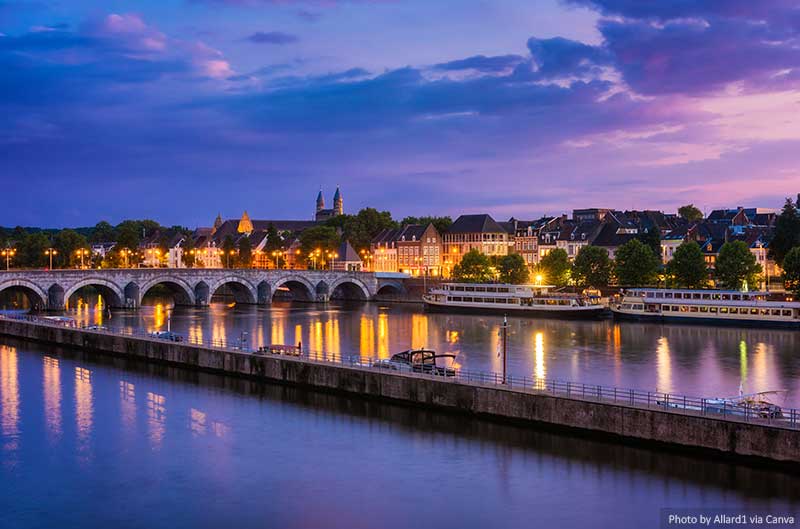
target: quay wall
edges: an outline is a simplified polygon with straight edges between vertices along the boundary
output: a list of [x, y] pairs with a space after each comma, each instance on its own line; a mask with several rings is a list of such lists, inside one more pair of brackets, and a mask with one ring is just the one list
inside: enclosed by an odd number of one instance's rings
[[553, 426], [599, 433], [627, 439], [716, 452], [731, 456], [766, 459], [793, 465], [800, 464], [800, 430], [718, 419], [685, 411], [656, 409], [549, 395], [545, 393], [456, 381], [413, 374], [400, 374], [276, 355], [262, 356], [233, 350], [65, 327], [37, 324], [23, 321], [0, 319], [0, 335], [196, 369], [339, 392], [496, 419], [528, 423], [542, 423]]

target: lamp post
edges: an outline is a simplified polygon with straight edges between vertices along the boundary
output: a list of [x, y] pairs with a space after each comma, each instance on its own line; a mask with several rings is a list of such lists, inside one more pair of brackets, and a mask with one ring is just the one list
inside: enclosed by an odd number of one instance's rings
[[52, 247], [45, 250], [45, 256], [49, 256], [49, 260], [50, 264], [49, 269], [52, 270], [53, 268], [53, 256], [57, 254], [57, 250], [56, 250]]
[[4, 258], [5, 256], [6, 264], [6, 270], [8, 271], [10, 268], [10, 260], [16, 253], [16, 249], [9, 247], [8, 247], [0, 251], [0, 256], [1, 254]]
[[123, 257], [124, 261], [123, 267], [128, 269], [129, 265], [129, 257], [132, 253], [131, 249], [125, 248], [121, 248], [120, 252]]
[[88, 256], [90, 252], [89, 251], [89, 250], [85, 248], [81, 248], [76, 251], [76, 253], [80, 258], [80, 265], [81, 269], [85, 268], [84, 262], [84, 258]]

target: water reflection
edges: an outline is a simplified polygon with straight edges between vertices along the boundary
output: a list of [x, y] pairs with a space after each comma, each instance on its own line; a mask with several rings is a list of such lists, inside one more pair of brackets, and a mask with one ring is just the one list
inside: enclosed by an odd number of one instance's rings
[[0, 345], [0, 431], [2, 435], [3, 462], [4, 466], [14, 466], [16, 460], [14, 454], [19, 447], [19, 429], [20, 395], [18, 373], [18, 356], [16, 348]]
[[136, 422], [136, 416], [135, 385], [126, 381], [122, 380], [119, 382], [120, 396], [120, 410], [122, 422], [126, 429], [133, 430]]
[[[703, 396], [735, 395], [742, 381], [749, 392], [783, 388], [790, 390], [786, 404], [800, 405], [800, 358], [794, 352], [800, 349], [800, 334], [795, 331], [649, 324], [606, 321], [585, 322], [510, 318], [508, 334], [508, 371], [514, 375], [666, 391]], [[179, 307], [172, 310], [172, 329], [194, 341], [237, 342], [245, 331], [251, 346], [303, 342], [303, 348], [327, 355], [356, 355], [384, 358], [411, 347], [426, 347], [458, 355], [457, 362], [463, 369], [500, 372], [503, 360], [497, 356], [501, 317], [424, 313], [415, 305], [330, 304], [325, 307], [277, 302], [270, 308], [238, 307], [231, 309], [217, 303], [205, 309]], [[156, 305], [136, 311], [117, 311], [109, 326], [147, 329], [164, 328], [167, 308], [163, 305]], [[94, 312], [76, 314], [76, 318], [92, 321]]]
[[61, 436], [62, 430], [61, 389], [61, 377], [59, 359], [51, 356], [43, 356], [43, 390], [45, 413], [45, 420], [48, 433], [54, 441]]
[[77, 437], [78, 456], [84, 461], [88, 461], [91, 457], [90, 444], [92, 432], [94, 407], [93, 400], [92, 371], [86, 368], [80, 367], [75, 367], [74, 384], [75, 414], [76, 431]]
[[155, 449], [159, 449], [163, 441], [166, 430], [166, 400], [165, 396], [151, 392], [147, 392], [147, 411], [149, 438], [151, 442], [151, 446]]

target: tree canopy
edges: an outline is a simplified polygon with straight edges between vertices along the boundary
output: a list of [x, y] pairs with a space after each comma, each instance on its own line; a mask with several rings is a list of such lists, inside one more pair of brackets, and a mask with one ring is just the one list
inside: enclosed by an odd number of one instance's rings
[[569, 284], [571, 267], [568, 256], [566, 251], [560, 248], [557, 248], [552, 250], [541, 259], [537, 267], [537, 274], [543, 275], [542, 280], [545, 283], [557, 286], [564, 286]]
[[701, 210], [692, 204], [689, 204], [679, 207], [677, 212], [680, 217], [689, 222], [695, 222], [700, 220], [703, 218], [703, 214]]
[[484, 254], [474, 249], [464, 254], [460, 262], [453, 267], [452, 274], [454, 279], [459, 282], [480, 283], [484, 283], [492, 280], [493, 278], [490, 259]]
[[608, 286], [613, 269], [613, 264], [606, 249], [596, 246], [584, 246], [578, 252], [573, 263], [572, 272], [572, 277], [576, 284], [580, 286], [586, 287], [590, 286], [599, 288]]
[[399, 223], [404, 226], [408, 225], [417, 224], [424, 225], [433, 224], [436, 229], [439, 233], [445, 232], [453, 224], [452, 218], [448, 216], [423, 216], [419, 217], [407, 216]]
[[700, 288], [706, 285], [708, 281], [708, 271], [702, 250], [698, 244], [694, 241], [685, 241], [679, 246], [675, 250], [673, 257], [667, 265], [667, 272], [675, 286], [689, 288]]
[[787, 290], [793, 292], [796, 296], [800, 296], [800, 246], [796, 246], [787, 252], [784, 258], [783, 265], [783, 279]]
[[659, 260], [649, 246], [636, 239], [632, 239], [617, 249], [615, 259], [615, 273], [619, 286], [642, 286], [654, 283], [657, 277]]
[[514, 284], [523, 284], [528, 281], [529, 271], [526, 263], [522, 256], [515, 253], [500, 257], [497, 267], [499, 271], [501, 281], [505, 283]]
[[648, 246], [656, 257], [660, 257], [662, 255], [661, 240], [661, 234], [659, 229], [655, 227], [652, 227], [638, 234], [637, 238], [642, 242]]
[[364, 208], [355, 215], [341, 215], [328, 220], [325, 226], [341, 229], [342, 236], [342, 240], [348, 240], [357, 252], [361, 252], [361, 250], [369, 249], [373, 237], [383, 230], [391, 228], [395, 228], [399, 225], [392, 218], [391, 213], [387, 211], [379, 211], [373, 208]]
[[745, 282], [751, 287], [757, 284], [758, 278], [762, 271], [762, 267], [757, 262], [755, 256], [744, 242], [738, 240], [724, 243], [720, 249], [715, 265], [715, 277], [723, 287], [731, 289], [739, 289], [743, 287]]
[[800, 193], [794, 203], [790, 198], [786, 198], [783, 208], [776, 221], [774, 235], [769, 245], [769, 254], [778, 265], [781, 266], [786, 255], [793, 248], [800, 245], [800, 216], [798, 213], [798, 207], [800, 207]]

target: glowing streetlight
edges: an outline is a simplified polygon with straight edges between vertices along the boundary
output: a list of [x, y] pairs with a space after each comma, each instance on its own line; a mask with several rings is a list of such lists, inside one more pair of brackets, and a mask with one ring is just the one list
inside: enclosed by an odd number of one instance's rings
[[84, 258], [89, 256], [91, 251], [85, 248], [81, 248], [77, 250], [76, 251], [76, 255], [80, 257], [80, 266], [82, 269], [85, 267], [84, 262]]
[[10, 260], [16, 253], [16, 249], [9, 247], [8, 247], [0, 251], [0, 255], [2, 255], [6, 260], [6, 269], [9, 270], [10, 264]]
[[50, 266], [50, 270], [54, 269], [53, 268], [53, 256], [58, 254], [56, 253], [58, 253], [53, 247], [46, 249], [44, 253], [47, 256], [49, 256]]

